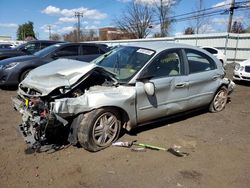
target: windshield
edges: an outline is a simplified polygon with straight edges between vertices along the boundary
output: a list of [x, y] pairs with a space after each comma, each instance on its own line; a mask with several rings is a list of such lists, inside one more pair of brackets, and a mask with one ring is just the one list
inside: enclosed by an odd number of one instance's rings
[[56, 50], [57, 49], [59, 49], [57, 48], [61, 46], [59, 44], [56, 44], [52, 45], [41, 50], [33, 54], [40, 57], [44, 57], [48, 55], [52, 52]]
[[123, 47], [118, 47], [100, 57], [93, 61], [93, 63], [95, 63], [116, 74], [116, 79], [120, 82], [125, 82], [129, 81], [132, 77], [134, 75], [148, 62], [155, 53], [155, 51], [138, 47], [122, 46]]

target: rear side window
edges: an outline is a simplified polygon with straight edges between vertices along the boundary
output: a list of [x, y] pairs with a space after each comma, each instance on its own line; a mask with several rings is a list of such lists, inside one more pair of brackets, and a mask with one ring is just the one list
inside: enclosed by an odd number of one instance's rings
[[42, 43], [41, 44], [41, 49], [45, 48], [53, 44], [54, 43], [48, 43], [44, 42]]
[[60, 56], [76, 56], [80, 53], [78, 53], [79, 46], [75, 46], [77, 45], [73, 46], [68, 46], [61, 49], [57, 52], [59, 55]]
[[215, 69], [216, 69], [216, 65], [212, 58], [211, 58], [205, 54], [199, 51], [194, 50], [190, 49], [186, 49], [186, 55], [188, 60], [189, 72], [190, 74], [202, 72], [209, 71]]
[[82, 46], [83, 55], [89, 55], [96, 54], [100, 54], [99, 48], [95, 46]]

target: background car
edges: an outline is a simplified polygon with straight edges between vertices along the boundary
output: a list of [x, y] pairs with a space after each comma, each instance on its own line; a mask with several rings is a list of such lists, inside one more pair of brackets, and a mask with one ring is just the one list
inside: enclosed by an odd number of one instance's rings
[[12, 44], [4, 43], [5, 44], [1, 43], [3, 44], [0, 43], [0, 50], [3, 50], [12, 49], [13, 45]]
[[57, 43], [60, 43], [60, 41], [41, 40], [35, 40], [37, 41], [32, 41], [22, 44], [15, 48], [8, 49], [2, 50], [4, 49], [0, 49], [0, 60], [6, 59], [12, 57], [20, 56], [25, 55], [29, 55], [33, 54], [38, 51], [44, 48]]
[[250, 59], [248, 59], [242, 62], [236, 63], [235, 66], [233, 77], [234, 80], [241, 81], [250, 81]]
[[29, 55], [10, 58], [0, 61], [0, 86], [5, 86], [16, 85], [23, 80], [30, 71], [35, 68], [39, 66], [43, 65], [59, 58], [63, 58], [74, 59], [89, 62], [94, 59], [108, 51], [107, 45], [99, 44], [75, 43], [58, 43], [60, 44], [55, 44], [41, 50], [37, 52], [33, 55]]
[[[232, 90], [234, 84], [228, 79], [224, 78], [224, 69], [220, 61], [207, 51], [183, 44], [159, 43], [146, 44], [141, 43], [127, 46], [121, 46], [113, 49], [89, 63], [84, 63], [73, 60], [60, 59], [35, 69], [19, 84], [18, 97], [13, 99], [15, 108], [24, 116], [21, 131], [25, 130], [26, 139], [31, 141], [33, 136], [39, 140], [44, 140], [38, 143], [40, 146], [51, 138], [58, 138], [55, 131], [60, 128], [68, 127], [68, 140], [72, 144], [80, 143], [88, 151], [97, 151], [107, 147], [118, 138], [122, 128], [129, 130], [142, 124], [195, 109], [208, 108], [212, 112], [218, 112], [224, 109], [227, 102], [228, 95]], [[72, 66], [68, 67], [69, 61]], [[40, 134], [40, 138], [35, 137]]]
[[202, 46], [204, 47], [200, 47], [203, 49], [214, 55], [216, 58], [220, 60], [224, 67], [227, 63], [227, 59], [225, 55], [222, 51], [217, 49], [217, 48], [206, 46]]

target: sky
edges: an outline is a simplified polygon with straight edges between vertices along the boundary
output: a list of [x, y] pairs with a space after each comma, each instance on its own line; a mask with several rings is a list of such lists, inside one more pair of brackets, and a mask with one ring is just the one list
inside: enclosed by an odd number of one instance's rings
[[[19, 25], [29, 21], [34, 22], [34, 30], [39, 39], [48, 39], [49, 35], [48, 25], [51, 25], [52, 33], [57, 33], [62, 35], [71, 31], [76, 27], [77, 20], [74, 16], [74, 11], [83, 12], [83, 16], [81, 19], [81, 28], [86, 30], [91, 29], [96, 29], [109, 26], [115, 26], [114, 18], [120, 18], [122, 14], [126, 9], [131, 0], [0, 0], [0, 36], [11, 36], [13, 40], [16, 39], [16, 31]], [[222, 15], [218, 15], [206, 18], [202, 27], [203, 31], [208, 33], [215, 32], [226, 32], [228, 17], [228, 13]], [[179, 3], [174, 5], [172, 9], [171, 16], [174, 16], [191, 12], [196, 10], [198, 0], [181, 0]], [[194, 24], [194, 20], [187, 21], [177, 21], [172, 25], [170, 33], [171, 36], [178, 35], [184, 32], [185, 28]], [[243, 26], [246, 27], [250, 25], [250, 13], [249, 8], [246, 10], [236, 10], [235, 13], [234, 20], [239, 20], [243, 22]], [[203, 0], [203, 8], [211, 8], [221, 6], [225, 9], [225, 4], [229, 4], [232, 0]], [[151, 30], [151, 34], [159, 31], [159, 26], [156, 20]], [[140, 3], [149, 3], [156, 0], [134, 0]], [[246, 0], [236, 0], [236, 2], [241, 2]], [[174, 2], [177, 0], [163, 0]]]

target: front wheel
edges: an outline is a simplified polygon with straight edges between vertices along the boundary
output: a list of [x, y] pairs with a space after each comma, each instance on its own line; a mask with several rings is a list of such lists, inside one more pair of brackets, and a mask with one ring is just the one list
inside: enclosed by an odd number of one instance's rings
[[21, 82], [26, 78], [28, 74], [31, 70], [32, 69], [27, 69], [29, 70], [25, 70], [25, 71], [21, 73], [19, 80], [19, 82]]
[[210, 105], [209, 110], [212, 112], [218, 112], [222, 111], [225, 107], [228, 99], [228, 91], [226, 87], [224, 86], [222, 86], [217, 92], [214, 97], [213, 100]]
[[118, 137], [120, 133], [121, 125], [120, 117], [119, 113], [115, 110], [111, 108], [99, 108], [101, 109], [94, 110], [85, 114], [81, 122], [80, 123], [78, 131], [78, 140], [82, 147], [89, 151], [98, 151], [107, 147], [111, 145]]

